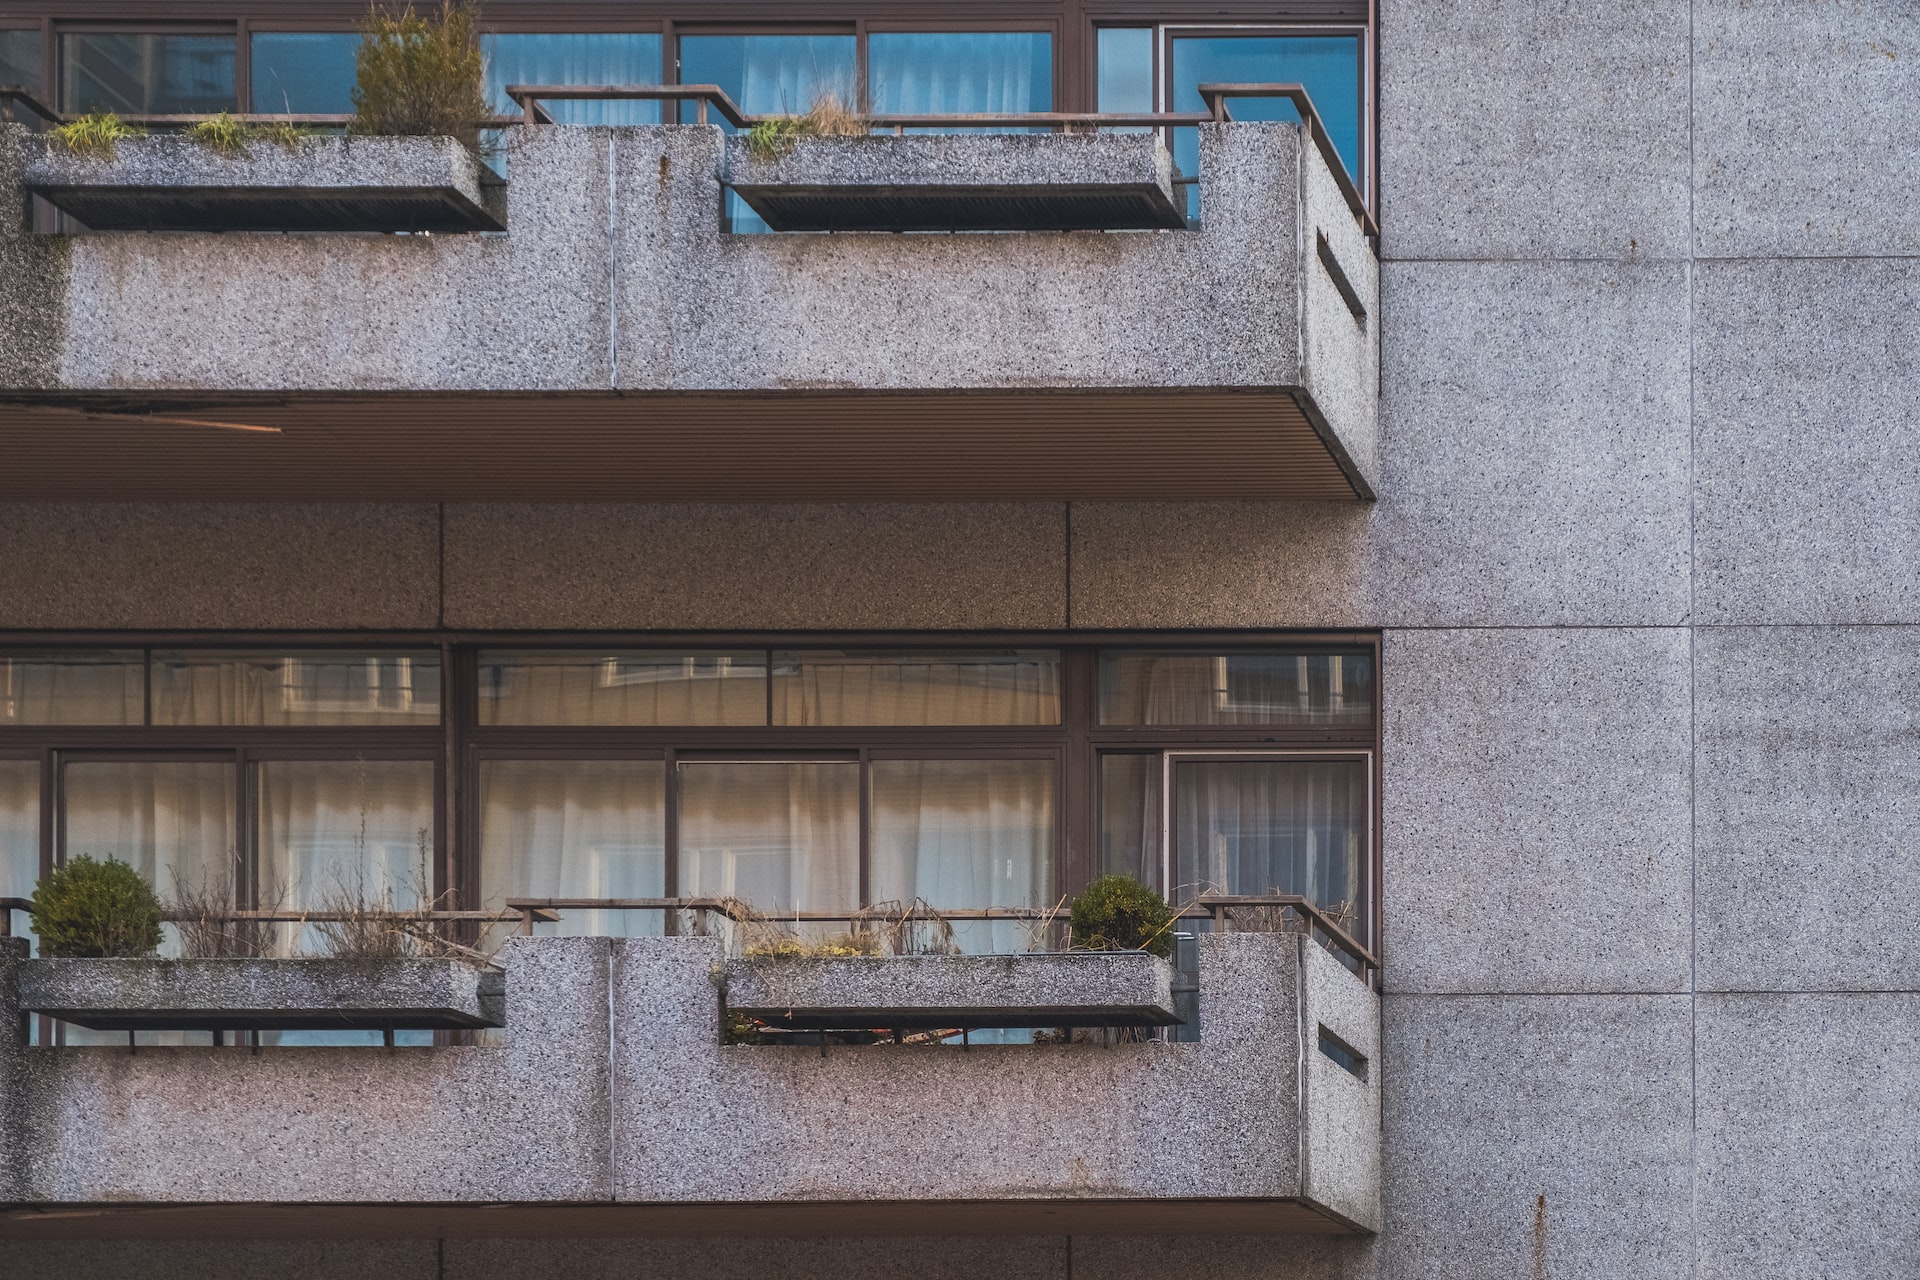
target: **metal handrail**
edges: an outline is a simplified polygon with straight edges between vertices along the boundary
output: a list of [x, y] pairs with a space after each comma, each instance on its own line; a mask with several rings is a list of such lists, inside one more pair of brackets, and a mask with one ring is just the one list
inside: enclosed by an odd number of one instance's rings
[[0, 123], [14, 123], [14, 109], [17, 104], [38, 117], [44, 122], [57, 125], [62, 122], [61, 117], [22, 85], [0, 85]]
[[15, 911], [30, 912], [33, 906], [29, 899], [16, 897], [0, 897], [0, 938], [15, 936], [12, 931], [12, 916]]

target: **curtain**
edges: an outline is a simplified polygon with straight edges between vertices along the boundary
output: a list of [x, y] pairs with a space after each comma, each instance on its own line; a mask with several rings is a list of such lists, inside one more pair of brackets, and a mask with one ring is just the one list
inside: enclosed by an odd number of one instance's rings
[[876, 113], [911, 114], [1002, 114], [1049, 111], [1053, 105], [1051, 35], [1043, 32], [965, 32], [961, 33], [875, 33], [869, 37], [869, 81], [871, 102]]
[[1106, 754], [1101, 756], [1101, 874], [1124, 874], [1148, 885], [1158, 886], [1162, 878], [1160, 817], [1161, 755], [1156, 754]]
[[[661, 36], [657, 33], [513, 33], [482, 35], [482, 45], [487, 67], [488, 95], [494, 109], [502, 114], [517, 112], [519, 108], [504, 94], [507, 84], [537, 84], [569, 86], [655, 84], [662, 79]], [[573, 125], [630, 125], [659, 123], [660, 104], [652, 101], [551, 101], [543, 104], [559, 123]]]
[[480, 722], [484, 725], [760, 726], [766, 723], [766, 665], [762, 651], [684, 653], [635, 651], [616, 653], [483, 653], [480, 672]]
[[858, 907], [859, 765], [850, 762], [700, 762], [681, 765], [679, 804], [679, 890], [682, 896], [738, 896], [773, 916], [800, 911], [844, 911]]
[[[918, 896], [938, 909], [1001, 907], [1043, 907], [1052, 905], [1056, 764], [1048, 759], [1005, 760], [882, 760], [871, 762], [872, 899], [905, 903]], [[959, 922], [953, 925], [964, 949], [971, 951], [1025, 950], [1026, 929], [1017, 922]]]
[[[491, 909], [514, 897], [659, 897], [665, 894], [665, 763], [660, 760], [498, 760], [482, 762], [480, 774], [482, 900]], [[560, 922], [534, 926], [542, 934], [629, 936], [662, 932], [662, 912], [565, 911]]]
[[[71, 762], [64, 768], [64, 849], [67, 859], [82, 855], [125, 862], [140, 872], [164, 899], [173, 896], [178, 889], [232, 884], [235, 860], [235, 771], [231, 764], [212, 762], [87, 762]], [[178, 954], [175, 932], [169, 925], [162, 954]]]
[[0, 656], [0, 725], [116, 725], [141, 724], [144, 718], [144, 672], [142, 655], [136, 651], [102, 651], [90, 653], [37, 653]]
[[1336, 915], [1358, 904], [1367, 834], [1367, 774], [1362, 761], [1178, 761], [1174, 765], [1174, 832], [1177, 898], [1202, 890], [1238, 895], [1299, 894]]
[[37, 761], [0, 759], [0, 896], [26, 897], [31, 894], [39, 878], [40, 862], [39, 766]]
[[439, 721], [441, 676], [438, 655], [430, 650], [411, 654], [332, 651], [295, 653], [154, 652], [153, 722], [158, 725], [308, 726], [433, 724]]
[[1002, 655], [922, 654], [889, 655], [819, 652], [774, 654], [774, 724], [782, 725], [920, 726], [1060, 724], [1059, 655], [1045, 650]]
[[1368, 654], [1204, 654], [1118, 652], [1101, 655], [1101, 723], [1107, 724], [1160, 725], [1301, 725], [1366, 724], [1371, 719], [1372, 663]]

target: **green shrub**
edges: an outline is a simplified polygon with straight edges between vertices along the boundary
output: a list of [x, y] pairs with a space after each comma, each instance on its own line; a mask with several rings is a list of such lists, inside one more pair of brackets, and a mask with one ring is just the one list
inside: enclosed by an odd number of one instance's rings
[[89, 957], [141, 956], [153, 952], [160, 944], [162, 908], [152, 888], [132, 866], [114, 860], [98, 861], [84, 854], [70, 858], [36, 887], [31, 900], [32, 922], [44, 956]]
[[224, 155], [244, 154], [255, 132], [251, 125], [223, 112], [217, 115], [195, 123], [185, 130], [184, 136], [190, 140]]
[[1070, 927], [1075, 948], [1093, 950], [1144, 950], [1163, 958], [1172, 956], [1174, 912], [1155, 890], [1124, 875], [1106, 875], [1094, 881], [1073, 900], [1070, 910]]
[[752, 158], [769, 161], [787, 155], [801, 137], [842, 137], [865, 136], [871, 132], [871, 127], [866, 117], [846, 107], [833, 94], [823, 94], [805, 115], [776, 115], [762, 118], [744, 135], [745, 147]]
[[356, 83], [352, 93], [356, 116], [348, 132], [361, 135], [452, 136], [476, 151], [479, 145], [479, 121], [491, 114], [485, 93], [485, 68], [479, 40], [478, 8], [470, 3], [444, 0], [440, 9], [423, 17], [409, 5], [399, 12], [374, 8], [361, 25], [362, 40], [356, 51]]
[[146, 130], [123, 120], [113, 112], [93, 112], [48, 130], [49, 148], [58, 144], [74, 155], [109, 161], [115, 158], [118, 141], [146, 136]]

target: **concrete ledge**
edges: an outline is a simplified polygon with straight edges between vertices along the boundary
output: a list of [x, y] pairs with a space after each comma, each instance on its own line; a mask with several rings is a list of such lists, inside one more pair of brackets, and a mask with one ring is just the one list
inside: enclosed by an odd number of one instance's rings
[[1051, 135], [800, 137], [782, 155], [758, 156], [742, 138], [729, 139], [726, 156], [727, 182], [775, 231], [993, 231], [1178, 229], [1186, 225], [1170, 156], [1158, 134]]
[[447, 232], [504, 230], [482, 189], [483, 167], [472, 153], [451, 138], [312, 138], [291, 146], [256, 141], [241, 152], [227, 155], [178, 137], [122, 141], [112, 161], [78, 156], [50, 146], [26, 161], [24, 186], [96, 231]]
[[1166, 962], [1144, 952], [1082, 952], [975, 956], [924, 956], [745, 959], [731, 962], [726, 967], [726, 1001], [729, 1011], [780, 1026], [803, 1029], [895, 1028], [1001, 1028], [1171, 1025], [1180, 1021], [1173, 1004], [1172, 971]]
[[25, 963], [20, 970], [20, 1008], [96, 1030], [254, 1030], [449, 1029], [503, 1026], [504, 975], [452, 960], [225, 959], [203, 960], [106, 959], [45, 959]]

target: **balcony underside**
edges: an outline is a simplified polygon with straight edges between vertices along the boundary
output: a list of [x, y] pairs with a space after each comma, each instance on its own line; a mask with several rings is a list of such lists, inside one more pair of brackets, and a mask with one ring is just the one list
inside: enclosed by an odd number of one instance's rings
[[1049, 231], [1178, 229], [1186, 225], [1185, 216], [1167, 192], [1151, 184], [1019, 186], [941, 186], [754, 185], [735, 182], [733, 189], [776, 231]]
[[94, 231], [358, 233], [406, 231], [443, 233], [505, 230], [504, 226], [485, 210], [452, 188], [340, 188], [151, 187], [35, 186], [32, 190]]
[[0, 500], [847, 501], [1354, 499], [1374, 496], [1317, 413], [1290, 389], [972, 390], [941, 392], [790, 391], [748, 394], [272, 396], [62, 396], [0, 404]]
[[12, 1207], [0, 1213], [0, 1241], [79, 1239], [553, 1238], [599, 1237], [1041, 1235], [1268, 1235], [1345, 1234], [1351, 1226], [1296, 1201], [1267, 1199], [1087, 1200], [1077, 1201], [903, 1201], [680, 1204], [326, 1204], [43, 1205]]

